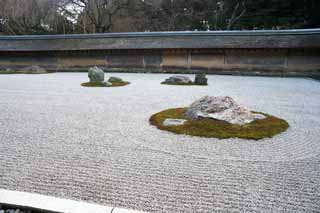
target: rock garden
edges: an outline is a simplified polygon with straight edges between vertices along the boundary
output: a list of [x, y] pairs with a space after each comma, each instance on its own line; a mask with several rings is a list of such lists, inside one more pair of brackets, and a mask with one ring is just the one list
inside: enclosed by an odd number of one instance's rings
[[109, 81], [105, 81], [105, 74], [103, 70], [97, 67], [92, 67], [94, 68], [90, 68], [88, 72], [89, 82], [84, 83], [80, 84], [84, 87], [118, 87], [125, 86], [130, 84], [130, 82], [124, 81], [120, 78], [116, 77], [111, 77], [107, 80]]
[[[35, 193], [63, 198], [151, 212], [185, 212], [200, 209], [210, 213], [214, 209], [227, 209], [234, 206], [231, 210], [239, 210], [238, 206], [244, 206], [246, 212], [253, 212], [259, 207], [264, 210], [272, 208], [276, 212], [280, 210], [292, 212], [310, 212], [319, 210], [318, 188], [320, 181], [319, 163], [320, 151], [319, 143], [320, 109], [320, 82], [308, 79], [286, 78], [245, 77], [212, 75], [208, 76], [209, 85], [205, 87], [196, 87], [164, 86], [159, 83], [172, 75], [167, 74], [123, 73], [116, 76], [131, 82], [130, 86], [116, 89], [108, 88], [84, 88], [79, 85], [86, 81], [88, 73], [57, 73], [48, 75], [0, 75], [1, 106], [0, 115], [0, 152], [0, 189]], [[0, 210], [26, 211], [21, 207], [4, 207]], [[288, 200], [292, 201], [288, 207]]]
[[257, 140], [265, 138], [270, 138], [285, 131], [289, 128], [289, 124], [285, 120], [263, 113], [251, 111], [240, 105], [232, 98], [227, 96], [223, 97], [212, 97], [206, 96], [191, 104], [188, 108], [181, 108], [169, 109], [153, 115], [150, 119], [150, 123], [160, 129], [179, 134], [183, 134], [195, 136], [219, 138], [219, 139], [234, 138], [240, 138]]

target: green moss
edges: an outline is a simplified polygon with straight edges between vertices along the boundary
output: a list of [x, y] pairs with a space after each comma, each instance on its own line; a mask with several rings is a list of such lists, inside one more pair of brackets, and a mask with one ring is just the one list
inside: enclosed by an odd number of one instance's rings
[[123, 81], [121, 82], [113, 82], [111, 86], [107, 86], [104, 84], [100, 82], [90, 82], [82, 83], [81, 86], [86, 87], [120, 87], [125, 86], [130, 84], [130, 82], [127, 82]]
[[199, 85], [192, 82], [193, 83], [172, 83], [162, 82], [161, 84], [165, 85], [169, 85], [182, 86], [208, 86], [206, 85]]
[[0, 74], [21, 74], [19, 72], [7, 71], [0, 71]]
[[87, 83], [82, 83], [81, 86], [86, 87], [106, 87], [106, 85], [100, 82], [85, 82]]
[[130, 84], [130, 82], [122, 81], [121, 82], [117, 81], [118, 82], [112, 82], [112, 86], [108, 86], [111, 87], [118, 87], [125, 86]]
[[[238, 125], [234, 125], [224, 121], [209, 119], [191, 120], [185, 117], [185, 113], [188, 108], [177, 108], [163, 111], [153, 115], [150, 119], [150, 124], [151, 124], [162, 130], [164, 130], [178, 134], [182, 134], [196, 136], [211, 138], [227, 139], [228, 138], [239, 138], [257, 140], [265, 138], [270, 138], [285, 131], [289, 128], [289, 124], [286, 121], [276, 117], [262, 113], [267, 117], [261, 120], [257, 120], [248, 124], [242, 126]], [[184, 125], [178, 126], [164, 126], [163, 123], [165, 119], [186, 119], [187, 121]]]

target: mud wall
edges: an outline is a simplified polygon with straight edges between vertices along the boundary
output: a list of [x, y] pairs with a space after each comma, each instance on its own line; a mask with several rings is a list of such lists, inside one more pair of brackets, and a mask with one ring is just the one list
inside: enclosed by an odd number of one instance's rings
[[103, 68], [107, 71], [130, 72], [171, 72], [192, 73], [202, 71], [209, 73], [220, 74], [226, 74], [265, 75], [305, 76], [316, 75], [320, 75], [320, 51], [317, 49], [190, 49], [186, 50], [180, 49], [170, 49], [166, 50], [137, 50], [97, 51], [93, 50], [83, 51], [63, 51], [47, 52], [43, 51], [33, 52], [0, 52], [0, 70], [11, 69], [20, 69], [27, 66], [38, 65], [52, 71], [85, 71], [90, 67], [95, 66], [99, 66]]
[[208, 73], [222, 74], [269, 75], [302, 76], [320, 76], [320, 29], [306, 29], [304, 30], [230, 31], [204, 32], [157, 32], [135, 33], [119, 33], [76, 35], [51, 35], [29, 36], [0, 36], [0, 70], [11, 69], [20, 69], [27, 66], [38, 65], [52, 71], [84, 71], [93, 66], [100, 66], [107, 71], [130, 72], [195, 72], [204, 71]]

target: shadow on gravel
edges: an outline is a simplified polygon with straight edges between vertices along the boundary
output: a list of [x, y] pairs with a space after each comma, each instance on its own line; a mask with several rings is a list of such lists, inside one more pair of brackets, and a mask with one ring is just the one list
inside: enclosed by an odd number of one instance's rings
[[59, 212], [48, 211], [42, 210], [31, 208], [21, 206], [17, 206], [4, 204], [0, 204], [0, 213], [61, 213]]

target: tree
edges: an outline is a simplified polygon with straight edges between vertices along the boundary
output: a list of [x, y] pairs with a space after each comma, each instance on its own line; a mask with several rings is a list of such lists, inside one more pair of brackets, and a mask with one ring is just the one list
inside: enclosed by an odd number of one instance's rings
[[[110, 32], [114, 24], [114, 17], [120, 14], [121, 10], [123, 10], [127, 8], [129, 0], [67, 0], [60, 4], [60, 10], [62, 14], [66, 14], [70, 17], [73, 17], [75, 21], [75, 24], [82, 26], [83, 32], [99, 33]], [[77, 8], [77, 10], [73, 10], [69, 8]]]
[[[55, 1], [49, 0], [2, 0], [0, 3], [1, 10], [0, 8], [1, 25], [4, 33], [11, 35], [36, 34], [43, 34], [62, 33], [62, 30], [58, 30], [62, 26], [69, 25], [64, 29], [69, 29], [70, 25], [57, 11], [57, 5]], [[69, 33], [71, 31], [64, 30], [65, 33]]]
[[312, 28], [313, 27], [320, 27], [320, 0], [302, 0], [298, 1], [278, 0], [271, 0], [267, 1], [263, 0], [0, 0], [0, 33], [12, 35], [33, 34], [59, 34], [82, 33], [96, 33], [132, 31], [164, 31], [209, 30], [262, 29]]

